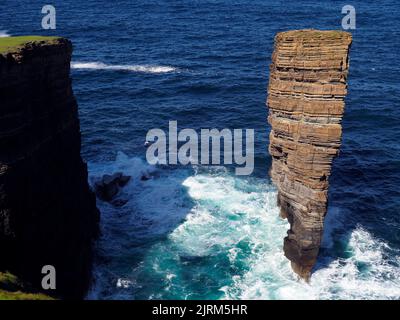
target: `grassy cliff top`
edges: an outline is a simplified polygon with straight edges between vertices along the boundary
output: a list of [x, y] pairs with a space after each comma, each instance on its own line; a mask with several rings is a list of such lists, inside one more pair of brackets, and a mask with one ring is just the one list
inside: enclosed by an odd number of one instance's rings
[[286, 31], [278, 33], [277, 37], [285, 37], [283, 38], [289, 37], [305, 39], [313, 39], [317, 38], [330, 39], [337, 39], [342, 38], [351, 39], [351, 33], [345, 31], [339, 30], [324, 30], [308, 29], [305, 29], [301, 30], [294, 30]]
[[17, 51], [18, 49], [22, 47], [26, 44], [32, 42], [46, 42], [51, 43], [56, 42], [56, 40], [60, 39], [60, 37], [48, 36], [50, 37], [44, 36], [17, 36], [13, 37], [1, 37], [0, 40], [0, 54], [5, 54], [5, 53]]
[[21, 292], [22, 291], [10, 292], [0, 290], [0, 300], [53, 300], [53, 299], [43, 294], [39, 294], [35, 293], [36, 294]]
[[21, 281], [15, 276], [8, 272], [0, 272], [0, 300], [52, 300], [52, 298], [48, 296], [41, 293], [36, 293], [26, 292], [27, 290]]

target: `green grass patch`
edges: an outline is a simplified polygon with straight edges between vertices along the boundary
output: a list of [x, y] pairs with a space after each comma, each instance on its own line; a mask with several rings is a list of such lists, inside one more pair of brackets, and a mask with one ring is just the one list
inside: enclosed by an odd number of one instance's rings
[[306, 39], [310, 38], [315, 39], [315, 38], [334, 39], [342, 38], [346, 37], [347, 38], [351, 38], [351, 33], [340, 30], [321, 30], [309, 29], [305, 29], [303, 30], [294, 30], [283, 32], [282, 32], [278, 35], [284, 36], [288, 36], [296, 38], [301, 38]]
[[1, 37], [0, 40], [0, 54], [4, 54], [6, 53], [15, 51], [22, 47], [27, 43], [32, 42], [45, 42], [52, 43], [59, 39], [60, 39], [60, 37], [56, 37], [36, 36], [16, 36], [14, 37]]
[[16, 292], [9, 292], [0, 290], [0, 300], [54, 300], [54, 299], [50, 297], [43, 294], [35, 293], [27, 293], [18, 291]]
[[22, 288], [22, 284], [16, 276], [8, 272], [0, 272], [0, 290], [15, 291], [16, 291]]
[[32, 290], [27, 290], [22, 282], [14, 275], [8, 272], [0, 272], [0, 300], [52, 300], [54, 299], [42, 293], [28, 292]]

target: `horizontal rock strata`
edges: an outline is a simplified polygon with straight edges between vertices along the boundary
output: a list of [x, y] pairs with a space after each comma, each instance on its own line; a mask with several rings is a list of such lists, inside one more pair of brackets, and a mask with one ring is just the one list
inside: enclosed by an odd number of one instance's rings
[[333, 159], [337, 156], [340, 147], [342, 131], [341, 122], [345, 105], [344, 101], [347, 91], [347, 78], [349, 63], [349, 50], [352, 40], [350, 33], [338, 31], [299, 30], [279, 33], [275, 39], [275, 47], [270, 68], [270, 78], [268, 92], [269, 122], [271, 127], [269, 151], [272, 157], [271, 177], [278, 189], [278, 201], [281, 211], [281, 216], [288, 219], [291, 227], [284, 241], [284, 254], [291, 261], [293, 270], [307, 280], [317, 259], [323, 231], [324, 220], [327, 210], [329, 178]]
[[96, 207], [94, 194], [90, 191], [87, 179], [87, 167], [80, 155], [81, 139], [77, 105], [71, 88], [70, 65], [72, 46], [68, 39], [54, 39], [29, 42], [7, 52], [0, 53], [0, 271], [8, 270], [36, 288], [41, 290], [42, 270], [43, 265], [53, 265], [56, 269], [56, 290], [46, 293], [67, 298], [82, 298], [89, 285], [91, 269], [92, 243], [98, 232], [99, 213]]

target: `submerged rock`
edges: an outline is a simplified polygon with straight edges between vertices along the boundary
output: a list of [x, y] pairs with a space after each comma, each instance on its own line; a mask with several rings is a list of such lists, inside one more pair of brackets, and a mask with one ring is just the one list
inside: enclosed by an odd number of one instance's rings
[[111, 175], [105, 174], [101, 179], [101, 180], [95, 183], [94, 187], [97, 197], [104, 201], [111, 201], [118, 193], [121, 187], [124, 187], [129, 181], [131, 177], [123, 175], [120, 171]]
[[127, 199], [114, 199], [116, 200], [112, 200], [111, 203], [113, 206], [117, 207], [121, 207], [125, 205], [128, 201]]
[[140, 181], [146, 181], [151, 179], [151, 177], [147, 174], [143, 174], [140, 179], [142, 180]]
[[281, 216], [288, 219], [291, 227], [284, 241], [284, 253], [291, 262], [293, 270], [303, 278], [308, 279], [317, 258], [322, 237], [324, 220], [327, 210], [329, 178], [333, 159], [338, 153], [341, 142], [342, 129], [341, 122], [344, 110], [344, 99], [347, 93], [347, 78], [349, 63], [349, 50], [352, 40], [351, 33], [339, 31], [300, 30], [279, 33], [275, 39], [275, 48], [272, 59], [268, 92], [269, 120], [271, 127], [269, 151], [273, 159], [270, 174], [278, 189], [278, 204], [281, 209]]

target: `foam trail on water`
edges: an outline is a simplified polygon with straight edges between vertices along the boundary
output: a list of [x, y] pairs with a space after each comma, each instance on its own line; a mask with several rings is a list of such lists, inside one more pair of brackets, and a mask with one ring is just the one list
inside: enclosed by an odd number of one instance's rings
[[[344, 219], [339, 208], [330, 209], [330, 224], [324, 236], [323, 250], [328, 251], [322, 255], [309, 284], [298, 280], [284, 255], [282, 246], [288, 227], [287, 222], [279, 217], [279, 211], [276, 205], [276, 190], [263, 178], [238, 178], [223, 168], [185, 168], [151, 167], [139, 158], [131, 158], [121, 153], [115, 162], [94, 164], [89, 165], [91, 180], [104, 174], [121, 171], [132, 176], [131, 181], [119, 196], [128, 200], [127, 204], [118, 208], [103, 202], [98, 203], [102, 213], [102, 236], [98, 244], [99, 261], [95, 268], [95, 284], [87, 298], [94, 299], [400, 299], [400, 254], [360, 226], [352, 230], [345, 230], [345, 223], [335, 223], [336, 218]], [[151, 180], [143, 181], [139, 178], [144, 174], [151, 176]]]
[[71, 69], [92, 70], [107, 70], [128, 71], [142, 73], [148, 73], [153, 74], [166, 73], [179, 72], [179, 69], [171, 66], [151, 65], [110, 65], [98, 62], [71, 62]]

